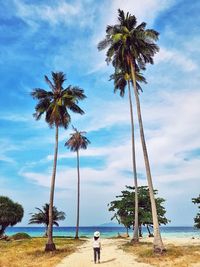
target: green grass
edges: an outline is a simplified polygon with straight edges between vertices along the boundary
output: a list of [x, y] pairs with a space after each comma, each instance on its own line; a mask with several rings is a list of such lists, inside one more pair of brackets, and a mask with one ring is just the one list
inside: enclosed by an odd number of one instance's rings
[[171, 244], [167, 245], [166, 246], [167, 251], [160, 255], [153, 252], [153, 248], [151, 243], [145, 242], [140, 242], [139, 244], [135, 244], [133, 245], [129, 243], [127, 243], [121, 247], [124, 250], [129, 253], [133, 254], [137, 256], [137, 261], [140, 262], [147, 263], [157, 267], [188, 267], [192, 264], [199, 263], [200, 261], [200, 246], [176, 246]]
[[53, 238], [56, 245], [57, 250], [53, 252], [44, 252], [45, 245], [47, 240], [46, 238], [31, 238], [31, 239], [4, 241], [0, 241], [0, 251], [1, 255], [0, 260], [0, 266], [3, 267], [36, 267], [34, 266], [41, 267], [52, 267], [59, 263], [63, 258], [72, 253], [76, 251], [79, 246], [85, 241], [81, 240], [78, 240], [66, 238]]

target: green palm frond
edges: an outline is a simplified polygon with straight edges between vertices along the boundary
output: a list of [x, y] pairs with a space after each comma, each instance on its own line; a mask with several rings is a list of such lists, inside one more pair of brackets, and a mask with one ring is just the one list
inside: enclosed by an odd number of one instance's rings
[[[49, 222], [49, 204], [46, 203], [42, 208], [42, 209], [36, 207], [35, 209], [36, 209], [40, 212], [36, 213], [31, 213], [31, 217], [29, 221], [29, 224], [43, 224], [47, 226], [48, 226]], [[66, 216], [64, 212], [60, 211], [59, 212], [55, 206], [53, 206], [53, 223], [54, 225], [59, 226], [58, 222], [56, 221], [63, 220], [64, 220]]]
[[84, 112], [78, 105], [79, 100], [82, 100], [86, 98], [85, 93], [84, 95], [84, 90], [76, 86], [68, 86], [64, 90], [63, 85], [66, 79], [64, 72], [52, 72], [52, 81], [45, 75], [45, 80], [50, 87], [51, 91], [47, 91], [43, 89], [37, 88], [32, 90], [31, 95], [33, 98], [39, 100], [35, 108], [35, 112], [33, 115], [37, 121], [45, 114], [45, 120], [51, 128], [55, 125], [67, 128], [71, 120], [68, 110], [81, 114], [84, 114]]
[[137, 21], [135, 16], [128, 13], [125, 14], [124, 11], [119, 9], [118, 12], [118, 24], [112, 25], [107, 26], [106, 31], [106, 36], [104, 40], [98, 44], [99, 51], [104, 49], [108, 47], [106, 54], [106, 59], [107, 63], [112, 62], [113, 66], [119, 69], [126, 65], [129, 57], [129, 63], [131, 62], [135, 67], [136, 72], [141, 69], [144, 71], [147, 63], [153, 64], [153, 57], [159, 50], [158, 46], [154, 42], [158, 40], [159, 33], [157, 31], [150, 29], [146, 29], [146, 24], [147, 23], [143, 22], [137, 26]]

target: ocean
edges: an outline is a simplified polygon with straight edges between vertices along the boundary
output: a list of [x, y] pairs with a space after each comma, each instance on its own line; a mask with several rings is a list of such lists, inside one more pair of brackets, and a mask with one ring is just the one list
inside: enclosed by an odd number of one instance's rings
[[[80, 227], [79, 230], [79, 236], [92, 237], [94, 232], [96, 231], [100, 231], [102, 237], [106, 238], [107, 237], [113, 237], [118, 235], [119, 232], [121, 234], [126, 233], [126, 229], [123, 227], [112, 227], [92, 226], [90, 227]], [[200, 230], [198, 230], [192, 227], [161, 227], [161, 233], [163, 237], [200, 237]], [[44, 227], [8, 227], [6, 230], [6, 235], [10, 236], [17, 233], [22, 232], [24, 232], [28, 234], [32, 237], [41, 237], [44, 235], [45, 229]], [[75, 233], [75, 227], [54, 227], [54, 228], [53, 232], [54, 236], [70, 236], [74, 237]], [[143, 237], [148, 236], [148, 234], [146, 228], [143, 228]], [[132, 231], [130, 229], [129, 233], [131, 237]]]

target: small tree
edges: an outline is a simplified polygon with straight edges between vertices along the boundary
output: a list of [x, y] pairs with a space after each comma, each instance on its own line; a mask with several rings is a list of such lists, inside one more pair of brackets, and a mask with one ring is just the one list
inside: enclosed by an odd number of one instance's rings
[[[46, 229], [45, 232], [45, 236], [47, 236], [48, 227], [49, 223], [49, 204], [46, 203], [42, 208], [42, 209], [36, 207], [35, 209], [36, 209], [40, 212], [36, 213], [31, 213], [31, 219], [29, 220], [29, 224], [44, 224]], [[66, 216], [64, 212], [60, 211], [59, 212], [55, 206], [53, 206], [53, 225], [59, 226], [58, 222], [56, 221], [63, 220], [64, 220]]]
[[[116, 200], [111, 202], [111, 203], [107, 205], [110, 206], [109, 211], [113, 211], [115, 212], [111, 220], [115, 219], [117, 220], [119, 224], [123, 224], [126, 229], [127, 233], [127, 236], [129, 236], [129, 228], [130, 230], [133, 222], [133, 218], [131, 218], [131, 214], [132, 214], [130, 207], [130, 202], [127, 201], [126, 198], [122, 198], [121, 200]], [[119, 197], [118, 195], [117, 197]]]
[[[199, 212], [198, 212], [195, 218], [194, 217], [194, 221], [195, 225], [194, 226], [199, 229], [200, 229], [200, 212]], [[196, 198], [192, 198], [192, 202], [195, 204], [199, 204], [198, 207], [199, 211], [200, 211], [200, 195]]]
[[[114, 215], [111, 219], [117, 218], [118, 222], [124, 225], [126, 229], [131, 227], [134, 223], [133, 219], [134, 217], [133, 215], [135, 211], [134, 208], [134, 201], [135, 189], [134, 187], [126, 186], [126, 190], [123, 190], [121, 195], [115, 197], [118, 199], [113, 201], [109, 204], [109, 211], [115, 211]], [[153, 222], [151, 210], [151, 205], [149, 193], [149, 190], [147, 186], [139, 186], [138, 189], [138, 193], [139, 215], [139, 235], [142, 236], [142, 225], [147, 227], [148, 233], [149, 231], [149, 236], [153, 236], [149, 228], [153, 226]], [[162, 198], [156, 197], [158, 191], [154, 189], [154, 195], [158, 212], [158, 218], [159, 224], [163, 224], [166, 225], [169, 221], [165, 216], [166, 211], [162, 204], [166, 201]]]
[[4, 234], [5, 230], [8, 226], [13, 226], [22, 220], [24, 213], [23, 207], [19, 204], [14, 202], [10, 199], [9, 198], [4, 196], [0, 196], [0, 237]]

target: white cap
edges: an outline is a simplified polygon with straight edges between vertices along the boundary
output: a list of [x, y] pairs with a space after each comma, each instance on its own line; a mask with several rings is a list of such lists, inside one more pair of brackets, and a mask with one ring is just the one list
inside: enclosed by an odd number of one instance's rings
[[99, 237], [100, 236], [100, 232], [99, 231], [95, 231], [97, 232], [94, 232], [94, 237]]

